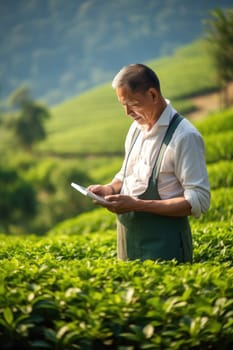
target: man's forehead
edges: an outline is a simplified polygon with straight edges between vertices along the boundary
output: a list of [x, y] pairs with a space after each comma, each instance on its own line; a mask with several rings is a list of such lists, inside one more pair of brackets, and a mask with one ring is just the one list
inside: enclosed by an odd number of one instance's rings
[[123, 86], [116, 89], [117, 96], [119, 101], [122, 102], [126, 103], [129, 102], [138, 101], [142, 98], [142, 94], [141, 94], [138, 92], [133, 92], [127, 87]]

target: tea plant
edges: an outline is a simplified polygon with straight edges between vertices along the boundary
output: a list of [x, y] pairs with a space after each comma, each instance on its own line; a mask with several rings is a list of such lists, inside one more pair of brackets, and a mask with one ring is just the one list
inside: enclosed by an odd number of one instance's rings
[[230, 161], [221, 161], [207, 165], [208, 174], [211, 187], [212, 190], [220, 188], [224, 188], [233, 187], [233, 164], [232, 160]]
[[[203, 222], [207, 223], [212, 221], [219, 222], [228, 222], [232, 221], [233, 217], [233, 200], [232, 202], [233, 189], [232, 187], [228, 187], [226, 191], [226, 188], [220, 188], [212, 191], [211, 194], [211, 202], [210, 207], [207, 213], [206, 214], [201, 216], [198, 220], [200, 223]], [[191, 218], [192, 223], [196, 219]]]
[[205, 135], [215, 134], [221, 132], [226, 132], [231, 130], [232, 132], [233, 128], [233, 108], [232, 108], [220, 112], [214, 113], [208, 116], [203, 120], [198, 121], [194, 122], [195, 125], [201, 133], [202, 135], [207, 136]]
[[147, 348], [156, 349], [166, 348], [177, 349], [183, 348], [204, 349], [210, 346], [218, 348], [233, 344], [233, 340], [230, 330], [233, 322], [231, 312], [233, 303], [232, 294], [232, 283], [233, 271], [228, 264], [214, 265], [207, 263], [177, 266], [175, 262], [160, 264], [150, 261], [143, 263], [133, 262], [125, 263], [117, 262], [115, 258], [88, 258], [78, 259], [70, 258], [70, 253], [64, 260], [48, 251], [44, 254], [45, 245], [35, 260], [20, 255], [2, 261], [1, 270], [2, 285], [1, 289], [0, 308], [2, 317], [0, 321], [0, 338], [3, 349], [19, 345], [26, 349], [40, 348], [51, 349], [120, 349], [127, 347], [133, 349]]
[[211, 134], [207, 136], [205, 136], [206, 154], [206, 159], [207, 163], [212, 163], [217, 162], [221, 160], [232, 160], [233, 158], [233, 149], [232, 144], [233, 134], [233, 130], [225, 132], [220, 132], [216, 134]]

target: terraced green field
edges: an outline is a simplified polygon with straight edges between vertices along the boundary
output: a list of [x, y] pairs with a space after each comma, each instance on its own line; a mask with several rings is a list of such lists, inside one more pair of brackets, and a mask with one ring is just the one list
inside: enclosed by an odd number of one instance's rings
[[[52, 116], [47, 125], [49, 136], [47, 140], [40, 145], [39, 149], [44, 151], [65, 154], [73, 153], [82, 155], [91, 153], [98, 154], [105, 154], [120, 153], [124, 151], [123, 144], [127, 130], [131, 120], [125, 116], [122, 108], [119, 104], [115, 95], [115, 91], [111, 88], [111, 82], [102, 86], [98, 87], [79, 96], [62, 103], [51, 110]], [[199, 94], [216, 89], [216, 81], [215, 76], [211, 62], [206, 50], [205, 45], [202, 41], [193, 43], [174, 52], [174, 55], [159, 60], [155, 60], [147, 62], [158, 74], [160, 78], [162, 90], [165, 96], [170, 99], [176, 108], [183, 114], [195, 108], [190, 101], [190, 97]]]

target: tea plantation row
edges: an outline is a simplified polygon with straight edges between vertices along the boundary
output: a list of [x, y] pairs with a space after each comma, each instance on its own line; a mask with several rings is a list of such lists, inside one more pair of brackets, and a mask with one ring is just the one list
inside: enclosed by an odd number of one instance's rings
[[15, 237], [1, 237], [0, 252], [0, 310], [1, 314], [0, 325], [0, 333], [1, 349], [15, 349], [17, 345], [25, 349], [119, 349], [231, 349], [233, 342], [233, 263], [232, 259], [233, 253], [232, 241], [233, 225], [225, 222], [219, 223], [193, 224], [194, 238], [194, 264], [176, 265], [175, 261], [169, 263], [143, 262], [117, 262], [115, 254], [115, 232], [111, 230], [102, 232], [77, 235], [66, 235], [61, 233], [54, 236], [52, 232], [43, 239], [33, 236], [23, 238]]
[[208, 170], [212, 189], [212, 201], [208, 213], [197, 220], [191, 219], [193, 233], [194, 263], [177, 265], [175, 261], [167, 262], [121, 262], [116, 260], [116, 247], [115, 216], [102, 209], [98, 209], [59, 224], [43, 237], [33, 235], [13, 236], [0, 235], [0, 349], [45, 349], [68, 350], [72, 349], [87, 350], [137, 350], [142, 349], [207, 350], [231, 350], [233, 346], [233, 237], [232, 207], [233, 187], [232, 150], [229, 139], [233, 129], [232, 113], [225, 114], [227, 129], [223, 118], [213, 116], [212, 123], [209, 118], [199, 125], [206, 140], [207, 148]]

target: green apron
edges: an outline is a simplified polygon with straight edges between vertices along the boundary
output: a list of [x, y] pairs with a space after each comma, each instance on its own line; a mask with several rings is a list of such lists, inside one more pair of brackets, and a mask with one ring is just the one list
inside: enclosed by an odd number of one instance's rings
[[[147, 259], [156, 260], [168, 260], [175, 259], [179, 262], [192, 262], [192, 241], [191, 232], [187, 216], [181, 217], [176, 217], [162, 216], [145, 212], [129, 212], [118, 215], [117, 226], [117, 244], [118, 258], [124, 260], [131, 260], [138, 259], [142, 261]], [[164, 138], [150, 178], [147, 190], [137, 198], [152, 200], [160, 200], [158, 189], [158, 177], [161, 164], [165, 150], [171, 139], [176, 128], [183, 118], [176, 114], [171, 121]], [[141, 131], [138, 131], [134, 136], [131, 144], [131, 148], [128, 155], [128, 159], [137, 137]], [[126, 166], [127, 168], [127, 159]]]

